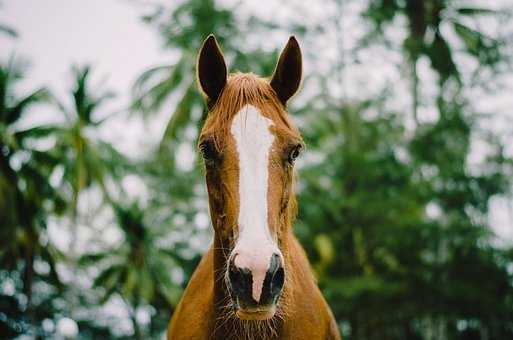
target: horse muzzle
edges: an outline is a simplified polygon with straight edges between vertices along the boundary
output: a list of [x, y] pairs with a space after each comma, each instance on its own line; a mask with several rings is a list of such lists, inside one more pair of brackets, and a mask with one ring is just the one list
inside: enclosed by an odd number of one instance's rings
[[230, 258], [228, 272], [226, 278], [228, 288], [231, 298], [236, 310], [236, 314], [240, 319], [251, 320], [265, 320], [273, 317], [276, 311], [276, 306], [279, 298], [282, 292], [285, 279], [285, 273], [281, 256], [274, 252], [266, 264], [264, 264], [261, 257], [258, 261], [237, 261], [239, 256], [244, 256], [235, 252]]

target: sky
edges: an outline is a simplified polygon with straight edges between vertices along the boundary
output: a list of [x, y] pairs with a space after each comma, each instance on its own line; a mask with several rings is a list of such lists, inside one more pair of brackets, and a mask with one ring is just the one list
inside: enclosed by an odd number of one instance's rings
[[[72, 84], [72, 66], [93, 65], [92, 82], [104, 89], [114, 91], [117, 97], [109, 103], [102, 114], [106, 116], [124, 109], [128, 106], [130, 98], [130, 88], [137, 77], [150, 66], [168, 63], [172, 59], [170, 53], [163, 50], [154, 28], [144, 24], [140, 18], [145, 9], [143, 3], [126, 0], [10, 0], [1, 2], [4, 6], [0, 10], [0, 22], [14, 27], [20, 36], [15, 40], [0, 34], [0, 59], [5, 60], [13, 55], [27, 59], [29, 63], [28, 75], [19, 92], [46, 85], [67, 105], [68, 91]], [[138, 119], [127, 120], [124, 116], [121, 120], [115, 120], [105, 128], [105, 137], [113, 142], [124, 152], [129, 154], [139, 147], [144, 129]], [[59, 119], [53, 108], [42, 109], [38, 107], [38, 116], [30, 116], [30, 123]], [[147, 145], [157, 140], [161, 134], [157, 126], [150, 129], [158, 132], [148, 136]], [[123, 129], [115, 128], [123, 123]]]
[[[66, 103], [67, 90], [72, 84], [71, 65], [93, 65], [93, 82], [116, 92], [117, 96], [105, 110], [105, 116], [126, 109], [130, 99], [130, 87], [141, 72], [155, 65], [170, 63], [174, 58], [173, 54], [163, 49], [155, 29], [143, 23], [140, 18], [145, 9], [145, 5], [152, 1], [110, 0], [4, 0], [0, 9], [0, 23], [9, 25], [17, 30], [19, 37], [15, 40], [0, 34], [0, 60], [7, 60], [13, 53], [30, 61], [28, 76], [21, 87], [21, 91], [46, 85]], [[138, 119], [128, 119], [124, 116], [111, 119], [103, 130], [104, 137], [111, 141], [123, 152], [133, 157], [148, 150], [143, 146], [153, 145], [159, 140], [170, 112], [163, 112], [145, 125]], [[356, 65], [347, 72], [348, 84], [362, 80], [361, 74], [366, 74], [367, 89], [372, 82], [380, 85], [374, 88], [381, 88], [385, 78], [396, 84], [401, 74], [392, 68], [371, 50], [371, 56], [375, 61]], [[503, 198], [492, 199], [490, 221], [501, 238], [513, 241], [512, 212], [512, 202]], [[504, 91], [491, 99], [474, 103], [486, 110], [506, 110], [513, 105], [513, 98]], [[29, 123], [60, 119], [54, 108], [47, 107], [30, 116]], [[428, 63], [419, 65], [421, 77], [429, 78]], [[357, 95], [360, 90], [360, 83], [356, 85], [349, 89], [349, 95]], [[343, 29], [357, 29], [351, 20], [343, 23]], [[324, 11], [317, 7], [309, 10], [312, 16], [321, 15]], [[502, 119], [494, 118], [491, 123], [499, 128], [504, 127]], [[249, 3], [247, 7], [251, 11], [256, 11], [264, 7]], [[505, 80], [509, 85], [505, 89], [512, 89], [513, 79], [509, 78]], [[429, 117], [430, 113], [421, 110], [419, 115]], [[314, 65], [305, 64], [305, 74]], [[137, 191], [142, 188], [135, 183], [131, 186]], [[479, 151], [473, 155], [478, 158], [483, 155]], [[375, 64], [373, 68], [369, 69], [369, 64]], [[507, 2], [500, 0], [497, 5]], [[281, 13], [273, 10], [276, 16]], [[302, 7], [295, 5], [290, 8]]]
[[86, 1], [76, 0], [12, 0], [3, 2], [3, 8], [0, 12], [1, 23], [9, 24], [19, 32], [19, 39], [9, 39], [2, 36], [1, 43], [0, 57], [6, 58], [14, 51], [19, 55], [27, 57], [31, 60], [30, 83], [37, 86], [48, 84], [54, 89], [62, 93], [63, 79], [70, 79], [70, 65], [76, 64], [80, 65], [91, 64], [95, 66], [95, 73], [106, 76], [106, 84], [120, 92], [129, 88], [137, 76], [150, 65], [166, 62], [166, 55], [160, 47], [160, 42], [153, 28], [141, 23], [141, 6], [127, 0], [90, 0]]

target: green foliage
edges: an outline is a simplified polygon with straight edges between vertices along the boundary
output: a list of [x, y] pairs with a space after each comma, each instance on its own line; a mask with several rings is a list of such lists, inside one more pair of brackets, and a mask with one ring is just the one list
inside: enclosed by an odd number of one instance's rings
[[[377, 118], [368, 118], [367, 109], [359, 107], [344, 107], [335, 115], [315, 116], [316, 124], [307, 124], [306, 137], [312, 151], [323, 150], [323, 161], [301, 170], [302, 189], [299, 195], [298, 232], [311, 257], [321, 285], [338, 319], [348, 322], [351, 339], [398, 338], [425, 338], [427, 333], [417, 325], [444, 314], [444, 321], [437, 321], [447, 327], [446, 336], [458, 339], [457, 321], [480, 319], [481, 327], [497, 338], [505, 338], [512, 335], [502, 327], [511, 323], [510, 315], [505, 312], [510, 306], [506, 299], [491, 308], [489, 293], [501, 291], [509, 297], [513, 292], [507, 264], [512, 258], [502, 251], [489, 246], [490, 234], [476, 214], [487, 214], [489, 198], [510, 188], [509, 175], [502, 172], [501, 164], [491, 167], [492, 171], [476, 176], [469, 175], [465, 163], [469, 148], [469, 135], [473, 127], [462, 115], [462, 106], [449, 105], [440, 108], [444, 113], [437, 123], [419, 128], [414, 139], [408, 140], [397, 116], [382, 111]], [[425, 211], [434, 204], [440, 211], [440, 216], [428, 216]], [[398, 152], [408, 152], [408, 156], [398, 158]], [[330, 255], [325, 255], [326, 249], [337, 249]], [[330, 145], [328, 152], [322, 145]]]
[[[20, 284], [19, 288], [26, 298], [25, 308], [11, 296], [1, 294], [0, 298], [6, 306], [7, 319], [1, 321], [1, 327], [5, 330], [5, 334], [18, 334], [25, 329], [24, 322], [15, 316], [24, 312], [24, 320], [33, 321], [44, 308], [44, 304], [32, 303], [33, 287], [35, 283], [43, 282], [59, 289], [61, 284], [56, 271], [56, 262], [61, 254], [51, 245], [44, 245], [40, 239], [46, 235], [47, 216], [52, 213], [58, 213], [65, 204], [63, 197], [49, 182], [48, 178], [59, 160], [50, 156], [47, 152], [38, 150], [33, 144], [53, 133], [53, 128], [48, 126], [21, 129], [17, 123], [27, 114], [28, 109], [48, 99], [48, 92], [44, 89], [40, 89], [18, 98], [14, 92], [15, 85], [23, 76], [22, 65], [12, 58], [7, 65], [0, 65], [0, 219], [1, 223], [0, 234], [0, 262], [1, 274], [4, 278], [9, 277], [9, 273], [18, 272]], [[35, 261], [43, 261], [50, 269], [41, 275], [34, 270]]]
[[112, 93], [108, 91], [97, 95], [92, 92], [89, 84], [90, 66], [81, 68], [73, 67], [73, 73], [75, 80], [74, 87], [71, 91], [72, 107], [68, 108], [56, 99], [54, 101], [59, 109], [66, 118], [67, 122], [57, 131], [57, 142], [53, 150], [56, 157], [60, 159], [64, 170], [61, 183], [64, 186], [71, 185], [71, 206], [74, 215], [77, 208], [80, 192], [94, 184], [99, 185], [108, 200], [110, 195], [106, 190], [106, 180], [113, 177], [119, 178], [122, 173], [122, 169], [127, 166], [127, 162], [122, 155], [109, 144], [97, 138], [90, 130], [97, 128], [107, 119], [104, 113], [102, 118], [94, 117], [99, 115], [99, 111], [108, 99], [113, 97]]
[[[445, 82], [450, 78], [458, 80], [460, 89], [466, 86], [453, 56], [455, 50], [441, 34], [440, 26], [443, 20], [450, 20], [469, 54], [484, 67], [492, 67], [502, 61], [500, 43], [462, 24], [446, 14], [451, 11], [460, 15], [493, 15], [493, 11], [482, 9], [454, 9], [452, 2], [388, 1], [372, 1], [364, 15], [374, 23], [374, 35], [396, 16], [403, 15], [409, 21], [408, 34], [403, 44], [404, 51], [414, 64], [422, 54], [430, 58], [432, 69], [439, 74], [440, 97], [436, 100], [439, 119], [432, 123], [417, 123], [413, 135], [402, 122], [406, 116], [385, 110], [380, 99], [349, 105], [328, 105], [311, 117], [306, 116], [305, 134], [312, 151], [322, 156], [321, 160], [304, 168], [301, 173], [302, 189], [299, 196], [299, 218], [298, 232], [311, 257], [319, 278], [319, 282], [348, 339], [389, 339], [459, 338], [488, 336], [499, 339], [511, 337], [511, 317], [512, 275], [508, 265], [512, 258], [509, 252], [492, 246], [493, 235], [487, 224], [490, 198], [510, 192], [511, 162], [494, 138], [486, 140], [492, 151], [479, 172], [469, 167], [467, 160], [471, 152], [471, 140], [484, 135], [469, 104], [459, 95], [450, 95]], [[500, 292], [501, 300], [492, 308], [493, 292]], [[333, 256], [325, 255], [326, 249], [337, 249]], [[326, 102], [337, 103], [335, 97]], [[315, 111], [307, 108], [301, 112]]]
[[93, 283], [93, 287], [100, 287], [105, 290], [104, 301], [108, 299], [112, 293], [116, 292], [128, 300], [131, 305], [137, 305], [143, 303], [155, 303], [157, 299], [164, 299], [169, 309], [176, 305], [181, 294], [181, 289], [170, 280], [167, 270], [176, 266], [174, 258], [167, 249], [163, 249], [156, 246], [161, 235], [145, 225], [143, 218], [143, 213], [135, 203], [127, 207], [123, 207], [119, 205], [114, 206], [117, 221], [125, 236], [124, 240], [120, 246], [114, 250], [108, 250], [82, 256], [79, 264], [86, 265], [95, 265], [106, 268], [98, 274]]
[[395, 0], [371, 0], [367, 9], [364, 14], [375, 26], [375, 34], [381, 32], [386, 25], [392, 22], [395, 17], [402, 16], [408, 20], [408, 34], [403, 43], [403, 47], [409, 58], [415, 63], [422, 56], [428, 57], [434, 70], [439, 74], [441, 85], [451, 78], [461, 81], [459, 68], [455, 59], [456, 49], [451, 45], [449, 37], [444, 34], [444, 25], [450, 25], [465, 47], [465, 51], [477, 61], [481, 67], [488, 67], [493, 68], [504, 59], [502, 51], [506, 45], [506, 41], [499, 37], [491, 37], [467, 25], [468, 19], [474, 19], [485, 15], [497, 17], [501, 14], [487, 8], [477, 8], [458, 5], [460, 2], [433, 0], [426, 1], [412, 0], [403, 1]]

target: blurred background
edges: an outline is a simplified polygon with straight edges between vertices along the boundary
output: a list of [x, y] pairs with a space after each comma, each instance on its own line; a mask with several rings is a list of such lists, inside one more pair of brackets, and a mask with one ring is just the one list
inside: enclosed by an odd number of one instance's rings
[[0, 339], [78, 338], [83, 339], [162, 339], [168, 321], [202, 253], [208, 248], [212, 235], [202, 171], [195, 147], [199, 129], [206, 113], [195, 83], [195, 60], [200, 43], [210, 32], [216, 33], [231, 70], [249, 71], [266, 76], [272, 73], [279, 52], [291, 33], [297, 36], [304, 52], [304, 86], [288, 108], [309, 147], [297, 164], [299, 212], [294, 230], [307, 251], [321, 289], [331, 306], [344, 339], [513, 339], [513, 202], [512, 198], [513, 146], [513, 5], [510, 1], [390, 0], [235, 1], [231, 0], [3, 0], [0, 9]]

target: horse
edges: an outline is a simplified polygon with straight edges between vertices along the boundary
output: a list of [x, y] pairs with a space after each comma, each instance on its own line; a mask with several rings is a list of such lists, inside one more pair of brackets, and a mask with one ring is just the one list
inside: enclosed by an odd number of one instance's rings
[[292, 224], [296, 211], [294, 188], [294, 162], [304, 148], [302, 137], [286, 112], [286, 104], [300, 87], [302, 75], [302, 54], [295, 36], [290, 37], [280, 56], [272, 77], [268, 80], [251, 73], [229, 73], [222, 53], [215, 37], [211, 34], [203, 43], [198, 55], [196, 73], [199, 87], [205, 99], [208, 112], [198, 140], [198, 149], [203, 157], [211, 221], [214, 229], [213, 243], [196, 268], [169, 322], [167, 339], [340, 339], [335, 319], [317, 285], [304, 250], [293, 233]]

